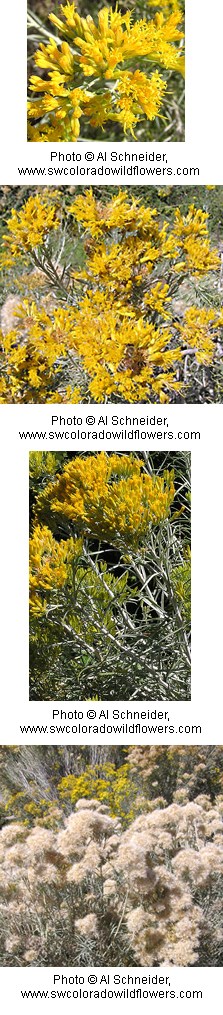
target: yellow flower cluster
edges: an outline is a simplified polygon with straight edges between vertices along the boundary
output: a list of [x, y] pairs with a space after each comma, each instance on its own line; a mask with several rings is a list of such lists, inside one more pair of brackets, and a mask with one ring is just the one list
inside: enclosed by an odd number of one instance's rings
[[[2, 338], [4, 375], [0, 381], [0, 402], [15, 402], [27, 403], [35, 401], [41, 403], [76, 401], [80, 399], [80, 389], [68, 387], [62, 380], [63, 362], [67, 356], [73, 320], [73, 309], [57, 307], [52, 317], [43, 307], [39, 308], [36, 303], [24, 300], [16, 311], [16, 315], [20, 322], [17, 327]], [[55, 390], [55, 384], [59, 384], [60, 378], [62, 393]]]
[[117, 113], [117, 119], [122, 126], [125, 134], [129, 132], [134, 136], [134, 128], [137, 124], [139, 119], [139, 109], [147, 120], [153, 121], [159, 113], [166, 89], [166, 84], [158, 72], [154, 71], [148, 80], [143, 71], [137, 70], [134, 72], [124, 71], [120, 73], [116, 91], [118, 112]]
[[[88, 293], [81, 302], [76, 313], [75, 340], [75, 347], [81, 357], [90, 379], [89, 390], [91, 399], [101, 402], [106, 397], [114, 396], [125, 401], [143, 401], [154, 396], [161, 402], [167, 401], [167, 391], [178, 390], [180, 386], [176, 379], [175, 372], [176, 365], [182, 357], [180, 346], [170, 349], [171, 333], [167, 328], [157, 328], [142, 316], [138, 317], [130, 307], [123, 308], [122, 304], [108, 298], [105, 293]], [[89, 332], [92, 336], [89, 343]]]
[[35, 486], [37, 490], [42, 482], [43, 482], [54, 476], [58, 469], [58, 462], [62, 461], [63, 453], [59, 453], [43, 451], [36, 451], [34, 452], [30, 452], [29, 459], [29, 467], [30, 483], [32, 490]]
[[134, 780], [131, 766], [127, 762], [117, 768], [113, 763], [107, 763], [102, 766], [96, 765], [92, 768], [89, 764], [80, 775], [70, 775], [63, 777], [58, 785], [59, 794], [62, 801], [70, 800], [73, 807], [80, 798], [100, 800], [104, 804], [109, 806], [112, 817], [118, 816], [119, 820], [122, 820], [124, 827], [136, 816], [138, 805], [138, 791], [137, 780]]
[[182, 216], [180, 209], [177, 209], [175, 215], [175, 224], [173, 234], [176, 239], [178, 252], [182, 251], [182, 261], [177, 261], [175, 265], [175, 270], [188, 268], [195, 276], [205, 275], [209, 270], [215, 270], [219, 265], [219, 255], [216, 249], [211, 252], [208, 234], [208, 228], [207, 221], [209, 215], [201, 210], [196, 210], [194, 205], [191, 205], [186, 216]]
[[107, 236], [108, 232], [114, 228], [121, 230], [129, 230], [133, 232], [138, 231], [143, 235], [147, 232], [153, 230], [152, 234], [156, 239], [159, 234], [159, 229], [158, 225], [154, 225], [154, 220], [157, 216], [156, 210], [145, 206], [131, 194], [131, 199], [129, 199], [128, 194], [124, 189], [119, 190], [118, 194], [115, 194], [113, 198], [104, 203], [96, 199], [90, 186], [83, 195], [79, 195], [69, 207], [69, 213], [74, 216], [75, 221], [79, 222], [83, 227], [87, 229], [93, 239], [97, 239], [104, 235]]
[[56, 541], [51, 531], [45, 526], [42, 527], [37, 525], [30, 540], [30, 576], [29, 580], [30, 588], [30, 608], [33, 613], [45, 613], [46, 606], [46, 602], [41, 593], [64, 587], [71, 578], [72, 571], [71, 564], [80, 554], [82, 545], [80, 540], [76, 541], [72, 539]]
[[65, 466], [62, 474], [45, 488], [37, 500], [37, 517], [41, 517], [45, 509], [68, 518], [78, 531], [117, 544], [124, 540], [126, 545], [137, 545], [153, 525], [159, 524], [168, 518], [175, 494], [173, 471], [165, 471], [162, 476], [150, 476], [144, 472], [143, 465], [139, 460], [130, 455], [110, 455], [102, 452], [97, 455], [90, 455], [86, 458], [74, 459]]
[[[172, 226], [165, 221], [161, 223], [156, 209], [144, 206], [141, 201], [121, 190], [106, 202], [97, 200], [90, 187], [84, 194], [80, 194], [69, 206], [69, 227], [79, 231], [85, 254], [83, 268], [70, 272], [67, 297], [62, 306], [39, 303], [25, 299], [16, 312], [17, 326], [2, 338], [3, 355], [0, 397], [0, 402], [65, 402], [117, 400], [129, 402], [146, 401], [168, 402], [172, 392], [178, 392], [183, 387], [178, 371], [188, 346], [193, 351], [197, 363], [209, 364], [213, 362], [216, 345], [223, 323], [222, 310], [191, 305], [185, 312], [182, 322], [176, 320], [174, 301], [181, 283], [192, 277], [198, 278], [218, 269], [220, 262], [218, 251], [210, 247], [206, 214], [192, 205], [184, 216], [178, 208]], [[19, 213], [13, 213], [8, 223], [8, 233], [4, 236], [2, 257], [7, 262], [8, 250], [13, 261], [27, 255], [31, 262], [34, 242], [40, 244], [39, 255], [48, 249], [44, 239], [57, 224], [59, 213], [56, 201], [44, 192], [29, 199]], [[75, 377], [73, 388], [70, 380]]]
[[[116, 577], [107, 568], [105, 563], [101, 562], [95, 573], [91, 566], [87, 566], [83, 551], [83, 542], [81, 538], [62, 540], [57, 540], [47, 525], [40, 525], [36, 523], [30, 541], [30, 619], [32, 626], [31, 640], [39, 636], [39, 620], [49, 624], [51, 636], [55, 630], [55, 638], [58, 639], [58, 625], [61, 626], [61, 635], [64, 631], [64, 622], [69, 623], [71, 632], [80, 644], [83, 638], [83, 643], [92, 644], [102, 623], [106, 632], [114, 637], [116, 633], [116, 623], [113, 611], [114, 601], [119, 608], [129, 595], [128, 580], [128, 572]], [[131, 595], [137, 594], [131, 585]]]
[[192, 307], [185, 311], [184, 323], [180, 327], [182, 338], [185, 344], [196, 351], [196, 356], [197, 362], [206, 365], [210, 365], [213, 360], [216, 340], [218, 339], [220, 326], [221, 328], [223, 324], [223, 315], [216, 310], [208, 310], [204, 308]]
[[[79, 223], [87, 229], [95, 243], [91, 245], [93, 254], [87, 260], [88, 274], [78, 276], [89, 279], [91, 267], [94, 274], [102, 271], [107, 282], [112, 271], [112, 259], [121, 257], [122, 261], [117, 264], [117, 285], [119, 278], [121, 283], [128, 281], [133, 273], [135, 278], [137, 264], [139, 269], [138, 277], [141, 282], [143, 265], [150, 272], [158, 258], [170, 259], [174, 270], [201, 276], [219, 267], [220, 261], [217, 249], [211, 250], [208, 232], [208, 214], [191, 204], [186, 215], [182, 216], [180, 209], [176, 210], [174, 223], [171, 230], [167, 222], [160, 227], [157, 210], [145, 207], [134, 197], [129, 201], [127, 193], [122, 191], [105, 205], [98, 203], [90, 187], [84, 196], [77, 197], [69, 211]], [[112, 229], [124, 230], [124, 237], [120, 235], [121, 244], [112, 245]], [[129, 273], [123, 276], [123, 258], [129, 265]]]
[[49, 193], [48, 195], [46, 190], [42, 195], [37, 194], [30, 196], [19, 212], [13, 209], [10, 217], [7, 221], [7, 233], [2, 236], [2, 254], [0, 259], [0, 263], [2, 267], [10, 268], [15, 258], [24, 257], [25, 252], [29, 253], [43, 244], [52, 230], [56, 230], [59, 226], [59, 211], [57, 203], [55, 203], [56, 194], [54, 192], [54, 203]]
[[[148, 70], [153, 63], [167, 70], [176, 70], [183, 74], [182, 39], [182, 14], [179, 3], [174, 1], [167, 6], [162, 0], [159, 6], [164, 10], [149, 17], [134, 21], [131, 12], [122, 13], [117, 9], [105, 6], [98, 12], [97, 24], [89, 14], [85, 19], [79, 16], [76, 3], [68, 3], [61, 7], [61, 18], [52, 13], [49, 19], [58, 32], [59, 41], [51, 37], [47, 45], [42, 42], [35, 54], [35, 66], [49, 73], [47, 80], [34, 74], [30, 79], [30, 90], [35, 96], [28, 104], [28, 115], [32, 122], [29, 137], [32, 141], [56, 140], [76, 141], [80, 133], [80, 120], [83, 115], [91, 126], [101, 126], [108, 120], [115, 120], [123, 127], [124, 133], [130, 132], [134, 135], [134, 127], [143, 118], [151, 121], [160, 113], [167, 80], [156, 70], [149, 76], [142, 70], [132, 68], [132, 63], [142, 60]], [[88, 79], [93, 79], [94, 91], [90, 90], [92, 82]]]
[[168, 12], [178, 8], [178, 7], [182, 6], [182, 10], [184, 6], [184, 0], [147, 0], [148, 5], [154, 8], [158, 7], [161, 8], [166, 9], [169, 11]]

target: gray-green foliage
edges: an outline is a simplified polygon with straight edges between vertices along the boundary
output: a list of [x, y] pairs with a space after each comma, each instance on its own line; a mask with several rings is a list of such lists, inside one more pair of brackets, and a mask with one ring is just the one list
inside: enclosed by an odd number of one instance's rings
[[[182, 595], [182, 583], [185, 573], [185, 554], [188, 578], [190, 563], [189, 557], [190, 531], [190, 455], [186, 453], [168, 455], [154, 451], [150, 456], [140, 454], [145, 469], [159, 474], [169, 466], [174, 466], [176, 492], [172, 516], [161, 525], [152, 527], [147, 539], [135, 549], [130, 549], [120, 543], [118, 547], [86, 537], [78, 557], [73, 562], [66, 585], [61, 588], [42, 592], [46, 607], [44, 613], [30, 618], [30, 695], [32, 699], [84, 699], [88, 698], [133, 700], [140, 699], [188, 699], [190, 695], [190, 655], [189, 590], [186, 594], [186, 608]], [[70, 453], [57, 453], [48, 457], [41, 453], [31, 455], [31, 480], [34, 513], [37, 493], [61, 471]], [[74, 535], [74, 528], [67, 518], [58, 523], [54, 521], [54, 535], [60, 540]], [[51, 512], [44, 514], [43, 523], [51, 526]]]

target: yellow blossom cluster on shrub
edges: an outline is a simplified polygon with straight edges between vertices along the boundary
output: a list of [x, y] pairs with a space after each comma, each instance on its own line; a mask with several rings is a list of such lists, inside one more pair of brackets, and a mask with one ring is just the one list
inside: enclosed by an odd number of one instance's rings
[[63, 368], [63, 362], [67, 356], [67, 350], [69, 346], [73, 316], [72, 309], [60, 307], [56, 308], [53, 315], [49, 313], [35, 303], [25, 300], [18, 307], [17, 313], [20, 323], [3, 338], [3, 349], [6, 359], [6, 369], [5, 374], [0, 380], [0, 401], [19, 402], [23, 403], [35, 401], [39, 403], [65, 401], [76, 402], [80, 400], [80, 392], [77, 387], [73, 388], [65, 383], [63, 387], [63, 394], [59, 394], [57, 389]]
[[63, 473], [44, 489], [37, 500], [37, 516], [40, 518], [45, 509], [61, 514], [72, 522], [80, 532], [89, 533], [103, 540], [117, 543], [123, 539], [127, 545], [137, 545], [150, 529], [151, 525], [158, 524], [168, 518], [175, 493], [173, 472], [164, 471], [163, 476], [151, 476], [146, 473], [140, 460], [130, 455], [108, 455], [101, 451], [98, 455], [90, 455], [85, 459], [73, 459], [64, 466]]
[[96, 569], [86, 556], [86, 550], [81, 539], [70, 539], [58, 541], [47, 526], [36, 524], [30, 540], [30, 644], [32, 650], [43, 651], [42, 660], [48, 644], [50, 652], [51, 663], [58, 664], [58, 641], [70, 655], [67, 643], [72, 646], [75, 657], [75, 672], [88, 661], [91, 667], [91, 682], [95, 653], [98, 661], [102, 661], [102, 646], [106, 659], [110, 646], [120, 648], [117, 625], [117, 611], [126, 617], [126, 605], [131, 596], [137, 597], [137, 589], [128, 586], [128, 570], [117, 576], [111, 572], [102, 560]]
[[184, 343], [188, 345], [191, 349], [196, 349], [196, 357], [198, 362], [208, 365], [212, 363], [214, 354], [216, 340], [219, 330], [223, 325], [223, 313], [213, 309], [209, 309], [192, 307], [186, 310], [184, 320], [184, 324], [180, 326], [180, 330]]
[[30, 196], [19, 211], [12, 209], [11, 215], [7, 222], [7, 228], [8, 232], [2, 236], [2, 253], [0, 259], [0, 263], [1, 267], [11, 267], [15, 259], [22, 257], [25, 263], [25, 253], [29, 254], [38, 247], [41, 246], [48, 237], [51, 231], [59, 228], [59, 211], [56, 200], [56, 192], [54, 192], [54, 202], [46, 190], [45, 193], [40, 195], [36, 192], [34, 196]]
[[157, 401], [166, 401], [166, 391], [177, 390], [181, 387], [176, 378], [175, 370], [177, 362], [182, 358], [180, 346], [170, 349], [171, 335], [170, 330], [155, 327], [151, 322], [134, 313], [130, 306], [124, 306], [104, 292], [89, 293], [81, 301], [75, 317], [75, 326], [74, 335], [75, 347], [81, 358], [90, 380], [89, 389], [91, 400], [99, 402], [115, 396], [125, 402], [146, 401], [147, 397], [156, 396]]
[[[49, 699], [128, 698], [137, 697], [149, 698], [183, 698], [190, 693], [190, 630], [187, 637], [184, 609], [178, 589], [182, 584], [185, 546], [190, 538], [190, 514], [187, 510], [187, 491], [190, 480], [189, 456], [174, 454], [174, 471], [166, 471], [166, 455], [161, 456], [158, 472], [152, 455], [102, 453], [88, 454], [53, 453], [43, 452], [32, 452], [30, 460], [31, 521], [30, 556], [30, 690], [35, 700]], [[170, 644], [174, 681], [166, 681], [166, 670]], [[86, 783], [83, 792], [86, 796]]]
[[72, 571], [71, 567], [72, 563], [80, 555], [81, 549], [81, 541], [70, 539], [57, 542], [48, 528], [37, 525], [30, 540], [30, 604], [32, 611], [40, 611], [45, 609], [45, 601], [42, 602], [39, 594], [42, 590], [46, 591], [64, 587], [69, 580]]
[[[90, 14], [85, 18], [79, 15], [76, 3], [67, 3], [61, 6], [61, 18], [51, 12], [50, 20], [58, 35], [50, 38], [48, 44], [41, 43], [34, 56], [35, 66], [48, 73], [46, 79], [35, 74], [30, 77], [30, 91], [35, 94], [28, 104], [28, 115], [31, 121], [28, 138], [32, 141], [76, 141], [80, 134], [80, 121], [82, 117], [86, 118], [88, 126], [105, 128], [108, 121], [117, 121], [125, 134], [129, 132], [134, 136], [134, 129], [142, 119], [152, 121], [161, 112], [163, 99], [167, 87], [165, 76], [157, 69], [157, 65], [165, 70], [184, 71], [182, 51], [182, 15], [180, 4], [173, 0], [169, 0], [168, 6], [162, 2], [158, 4], [163, 10], [135, 21], [132, 12], [121, 13], [118, 8], [102, 7], [95, 22]], [[142, 61], [142, 70], [138, 66], [138, 60]], [[152, 64], [155, 68], [150, 74]]]
[[45, 485], [46, 481], [50, 480], [54, 477], [58, 470], [58, 462], [63, 462], [63, 452], [58, 452], [55, 456], [55, 452], [41, 451], [36, 451], [34, 452], [30, 452], [29, 459], [29, 466], [30, 488], [34, 493], [34, 497], [39, 492], [42, 484]]
[[70, 801], [74, 806], [80, 798], [84, 798], [88, 799], [97, 798], [101, 803], [109, 806], [112, 818], [119, 817], [124, 824], [129, 823], [133, 819], [137, 812], [138, 803], [137, 796], [137, 784], [133, 783], [130, 765], [126, 763], [117, 768], [112, 762], [103, 765], [103, 771], [101, 765], [86, 766], [84, 772], [79, 775], [70, 775], [63, 777], [58, 786], [61, 801]]
[[[193, 304], [187, 307], [181, 320], [177, 319], [174, 302], [182, 283], [191, 281], [194, 291], [196, 280], [219, 268], [220, 260], [217, 249], [211, 249], [208, 231], [207, 214], [192, 204], [185, 215], [177, 208], [172, 225], [159, 219], [158, 212], [122, 190], [105, 202], [98, 200], [90, 188], [69, 204], [69, 229], [79, 231], [85, 254], [85, 262], [79, 270], [70, 269], [67, 290], [63, 285], [62, 306], [57, 305], [59, 288], [53, 305], [25, 299], [16, 313], [17, 325], [2, 338], [3, 354], [0, 388], [0, 402], [65, 402], [118, 400], [127, 402], [148, 401], [169, 402], [172, 392], [183, 396], [183, 362], [188, 349], [193, 355], [196, 364], [209, 365], [214, 361], [216, 344], [221, 335], [223, 317], [221, 308]], [[43, 194], [28, 199], [19, 213], [13, 211], [3, 240], [2, 267], [29, 255], [31, 263], [37, 263], [32, 251], [38, 245], [38, 262], [46, 272], [49, 288], [60, 282], [56, 275], [51, 280], [52, 259], [48, 271], [46, 235], [51, 237], [59, 223], [58, 201]]]

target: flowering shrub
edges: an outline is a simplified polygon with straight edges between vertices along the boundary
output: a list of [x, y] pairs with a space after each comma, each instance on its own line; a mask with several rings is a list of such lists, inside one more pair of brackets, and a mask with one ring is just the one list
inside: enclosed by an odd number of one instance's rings
[[166, 92], [169, 72], [184, 73], [183, 49], [182, 10], [178, 0], [168, 0], [168, 4], [161, 0], [158, 4], [150, 1], [144, 4], [145, 16], [139, 18], [130, 11], [122, 14], [118, 7], [101, 7], [95, 20], [89, 14], [86, 18], [80, 16], [76, 3], [67, 3], [61, 7], [61, 18], [52, 12], [49, 16], [54, 31], [47, 44], [42, 42], [34, 55], [34, 66], [44, 72], [44, 77], [33, 73], [30, 78], [30, 89], [31, 97], [28, 103], [28, 116], [31, 122], [28, 135], [30, 141], [77, 141], [80, 135], [80, 121], [86, 121], [87, 132], [102, 130], [109, 140], [109, 128], [114, 123], [119, 125], [121, 135], [137, 137], [136, 128], [146, 120], [149, 124], [158, 116], [162, 116], [164, 96]]
[[139, 458], [128, 455], [107, 454], [102, 452], [98, 455], [91, 455], [86, 459], [75, 459], [65, 464], [63, 472], [57, 481], [47, 486], [43, 494], [37, 500], [37, 514], [41, 515], [45, 505], [52, 511], [68, 518], [79, 530], [97, 537], [101, 540], [116, 544], [120, 542], [126, 546], [137, 545], [149, 532], [151, 525], [158, 524], [168, 518], [175, 493], [173, 472], [166, 472], [161, 476], [148, 475], [144, 472], [143, 465]]
[[30, 542], [30, 587], [31, 605], [33, 610], [41, 611], [45, 609], [45, 605], [41, 603], [40, 593], [42, 589], [47, 591], [56, 588], [65, 587], [69, 580], [69, 576], [71, 565], [78, 556], [78, 548], [81, 544], [72, 539], [68, 540], [62, 540], [59, 544], [55, 541], [51, 532], [45, 527], [36, 526], [33, 536]]
[[[61, 454], [52, 464], [52, 454], [44, 453], [31, 453], [31, 489], [35, 489], [30, 547], [30, 692], [32, 698], [85, 698], [90, 696], [118, 698], [151, 697], [187, 698], [189, 693], [190, 671], [190, 593], [186, 583], [189, 579], [190, 560], [187, 548], [190, 529], [187, 490], [189, 483], [189, 460], [187, 455], [173, 457], [177, 472], [160, 467], [165, 455], [160, 455], [158, 473], [154, 468], [153, 455], [100, 453], [86, 456]], [[178, 500], [179, 483], [182, 491]]]
[[89, 764], [80, 775], [69, 775], [64, 777], [58, 785], [58, 789], [61, 800], [69, 800], [73, 806], [82, 798], [91, 800], [95, 798], [101, 803], [109, 806], [110, 812], [112, 817], [119, 817], [124, 825], [129, 823], [138, 812], [137, 783], [132, 781], [132, 769], [128, 763], [121, 765], [117, 768], [114, 764], [107, 762], [103, 767], [99, 764], [92, 767]]
[[47, 240], [52, 230], [57, 229], [59, 225], [59, 218], [56, 199], [56, 191], [54, 194], [54, 202], [51, 201], [50, 194], [46, 191], [42, 196], [37, 193], [33, 196], [29, 197], [22, 209], [18, 213], [13, 209], [10, 217], [7, 221], [7, 233], [3, 234], [4, 256], [2, 262], [6, 268], [11, 267], [17, 258], [23, 257], [23, 264], [27, 263], [26, 254], [30, 255], [32, 251], [44, 244]]
[[[206, 212], [191, 205], [185, 215], [177, 208], [172, 223], [161, 220], [156, 210], [122, 190], [105, 202], [98, 200], [90, 188], [63, 208], [61, 199], [46, 190], [30, 198], [18, 212], [13, 210], [4, 235], [1, 263], [6, 270], [15, 263], [33, 266], [34, 274], [20, 274], [19, 289], [25, 289], [25, 297], [16, 307], [16, 319], [2, 336], [3, 352], [0, 385], [0, 401], [5, 402], [71, 402], [86, 401], [157, 402], [201, 400], [211, 386], [211, 400], [220, 398], [218, 387], [222, 357], [221, 343], [223, 323], [221, 303], [216, 287], [220, 258], [216, 249], [211, 249]], [[73, 244], [82, 243], [82, 267], [60, 267], [65, 229], [69, 228]], [[181, 292], [182, 296], [180, 310], [178, 305]]]
[[[194, 965], [198, 962], [203, 910], [197, 901], [211, 886], [211, 881], [222, 877], [222, 800], [219, 808], [198, 797], [195, 801], [179, 805], [175, 803], [168, 807], [139, 817], [123, 835], [114, 864], [116, 871], [122, 871], [129, 898], [126, 921], [131, 944], [140, 965]], [[217, 927], [216, 943], [222, 941], [222, 931]]]
[[[110, 747], [73, 748], [43, 747], [1, 748], [1, 783], [4, 792], [5, 810], [13, 819], [8, 825], [5, 817], [0, 832], [0, 952], [2, 965], [71, 966], [83, 965], [174, 966], [222, 966], [223, 946], [222, 902], [223, 852], [222, 746], [175, 747], [118, 748]], [[165, 780], [167, 793], [160, 797], [155, 796], [155, 786]], [[30, 801], [29, 812], [21, 788], [24, 783], [24, 770]], [[57, 767], [67, 773], [58, 784]], [[40, 799], [46, 783], [48, 790], [49, 799]], [[202, 768], [203, 792], [198, 792]], [[86, 751], [91, 753], [90, 764], [86, 764]], [[23, 803], [15, 804], [20, 794]], [[97, 785], [98, 797], [93, 796]]]

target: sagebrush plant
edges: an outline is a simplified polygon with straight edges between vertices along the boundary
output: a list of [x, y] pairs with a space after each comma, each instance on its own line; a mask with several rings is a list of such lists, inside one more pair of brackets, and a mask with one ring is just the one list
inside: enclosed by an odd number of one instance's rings
[[190, 502], [190, 455], [141, 454], [77, 454], [34, 452], [30, 454], [30, 476], [32, 507], [32, 521], [30, 541], [30, 696], [34, 699], [110, 698], [114, 699], [155, 698], [187, 699], [190, 695], [190, 597], [189, 586]]
[[223, 954], [222, 892], [223, 882], [223, 803], [222, 746], [166, 746], [121, 748], [95, 745], [91, 747], [2, 747], [0, 759], [2, 793], [0, 843], [0, 957], [2, 966], [76, 966], [80, 965], [143, 966], [222, 966]]
[[[28, 116], [30, 123], [27, 136], [30, 141], [78, 141], [84, 121], [84, 133], [90, 135], [92, 131], [108, 140], [114, 123], [119, 126], [119, 138], [125, 136], [139, 140], [142, 128], [148, 123], [147, 138], [151, 138], [151, 123], [158, 117], [165, 123], [164, 97], [172, 103], [172, 91], [174, 87], [172, 72], [176, 75], [184, 75], [183, 41], [184, 37], [182, 4], [177, 0], [147, 0], [141, 7], [141, 16], [132, 10], [122, 11], [122, 5], [100, 7], [96, 16], [81, 17], [76, 3], [68, 3], [60, 7], [60, 18], [53, 11], [49, 16], [53, 31], [47, 43], [41, 41], [38, 49], [34, 54], [34, 65], [42, 74], [32, 74], [29, 81], [30, 98], [28, 104]], [[38, 24], [30, 11], [28, 22], [29, 28], [38, 30]], [[162, 140], [162, 126], [159, 134]], [[41, 24], [39, 28], [41, 39]]]
[[[169, 222], [155, 208], [135, 197], [133, 188], [130, 194], [121, 190], [107, 200], [90, 189], [65, 203], [59, 191], [41, 189], [41, 193], [33, 193], [19, 210], [12, 210], [2, 242], [1, 267], [7, 271], [18, 269], [17, 290], [26, 297], [17, 305], [15, 323], [2, 337], [3, 352], [0, 387], [0, 401], [5, 402], [132, 402], [153, 402], [221, 400], [222, 345], [223, 317], [219, 282], [220, 258], [217, 248], [212, 249], [208, 227], [208, 213], [190, 203], [186, 214], [176, 207]], [[66, 240], [68, 231], [73, 262], [76, 248], [80, 267], [66, 258]]]

